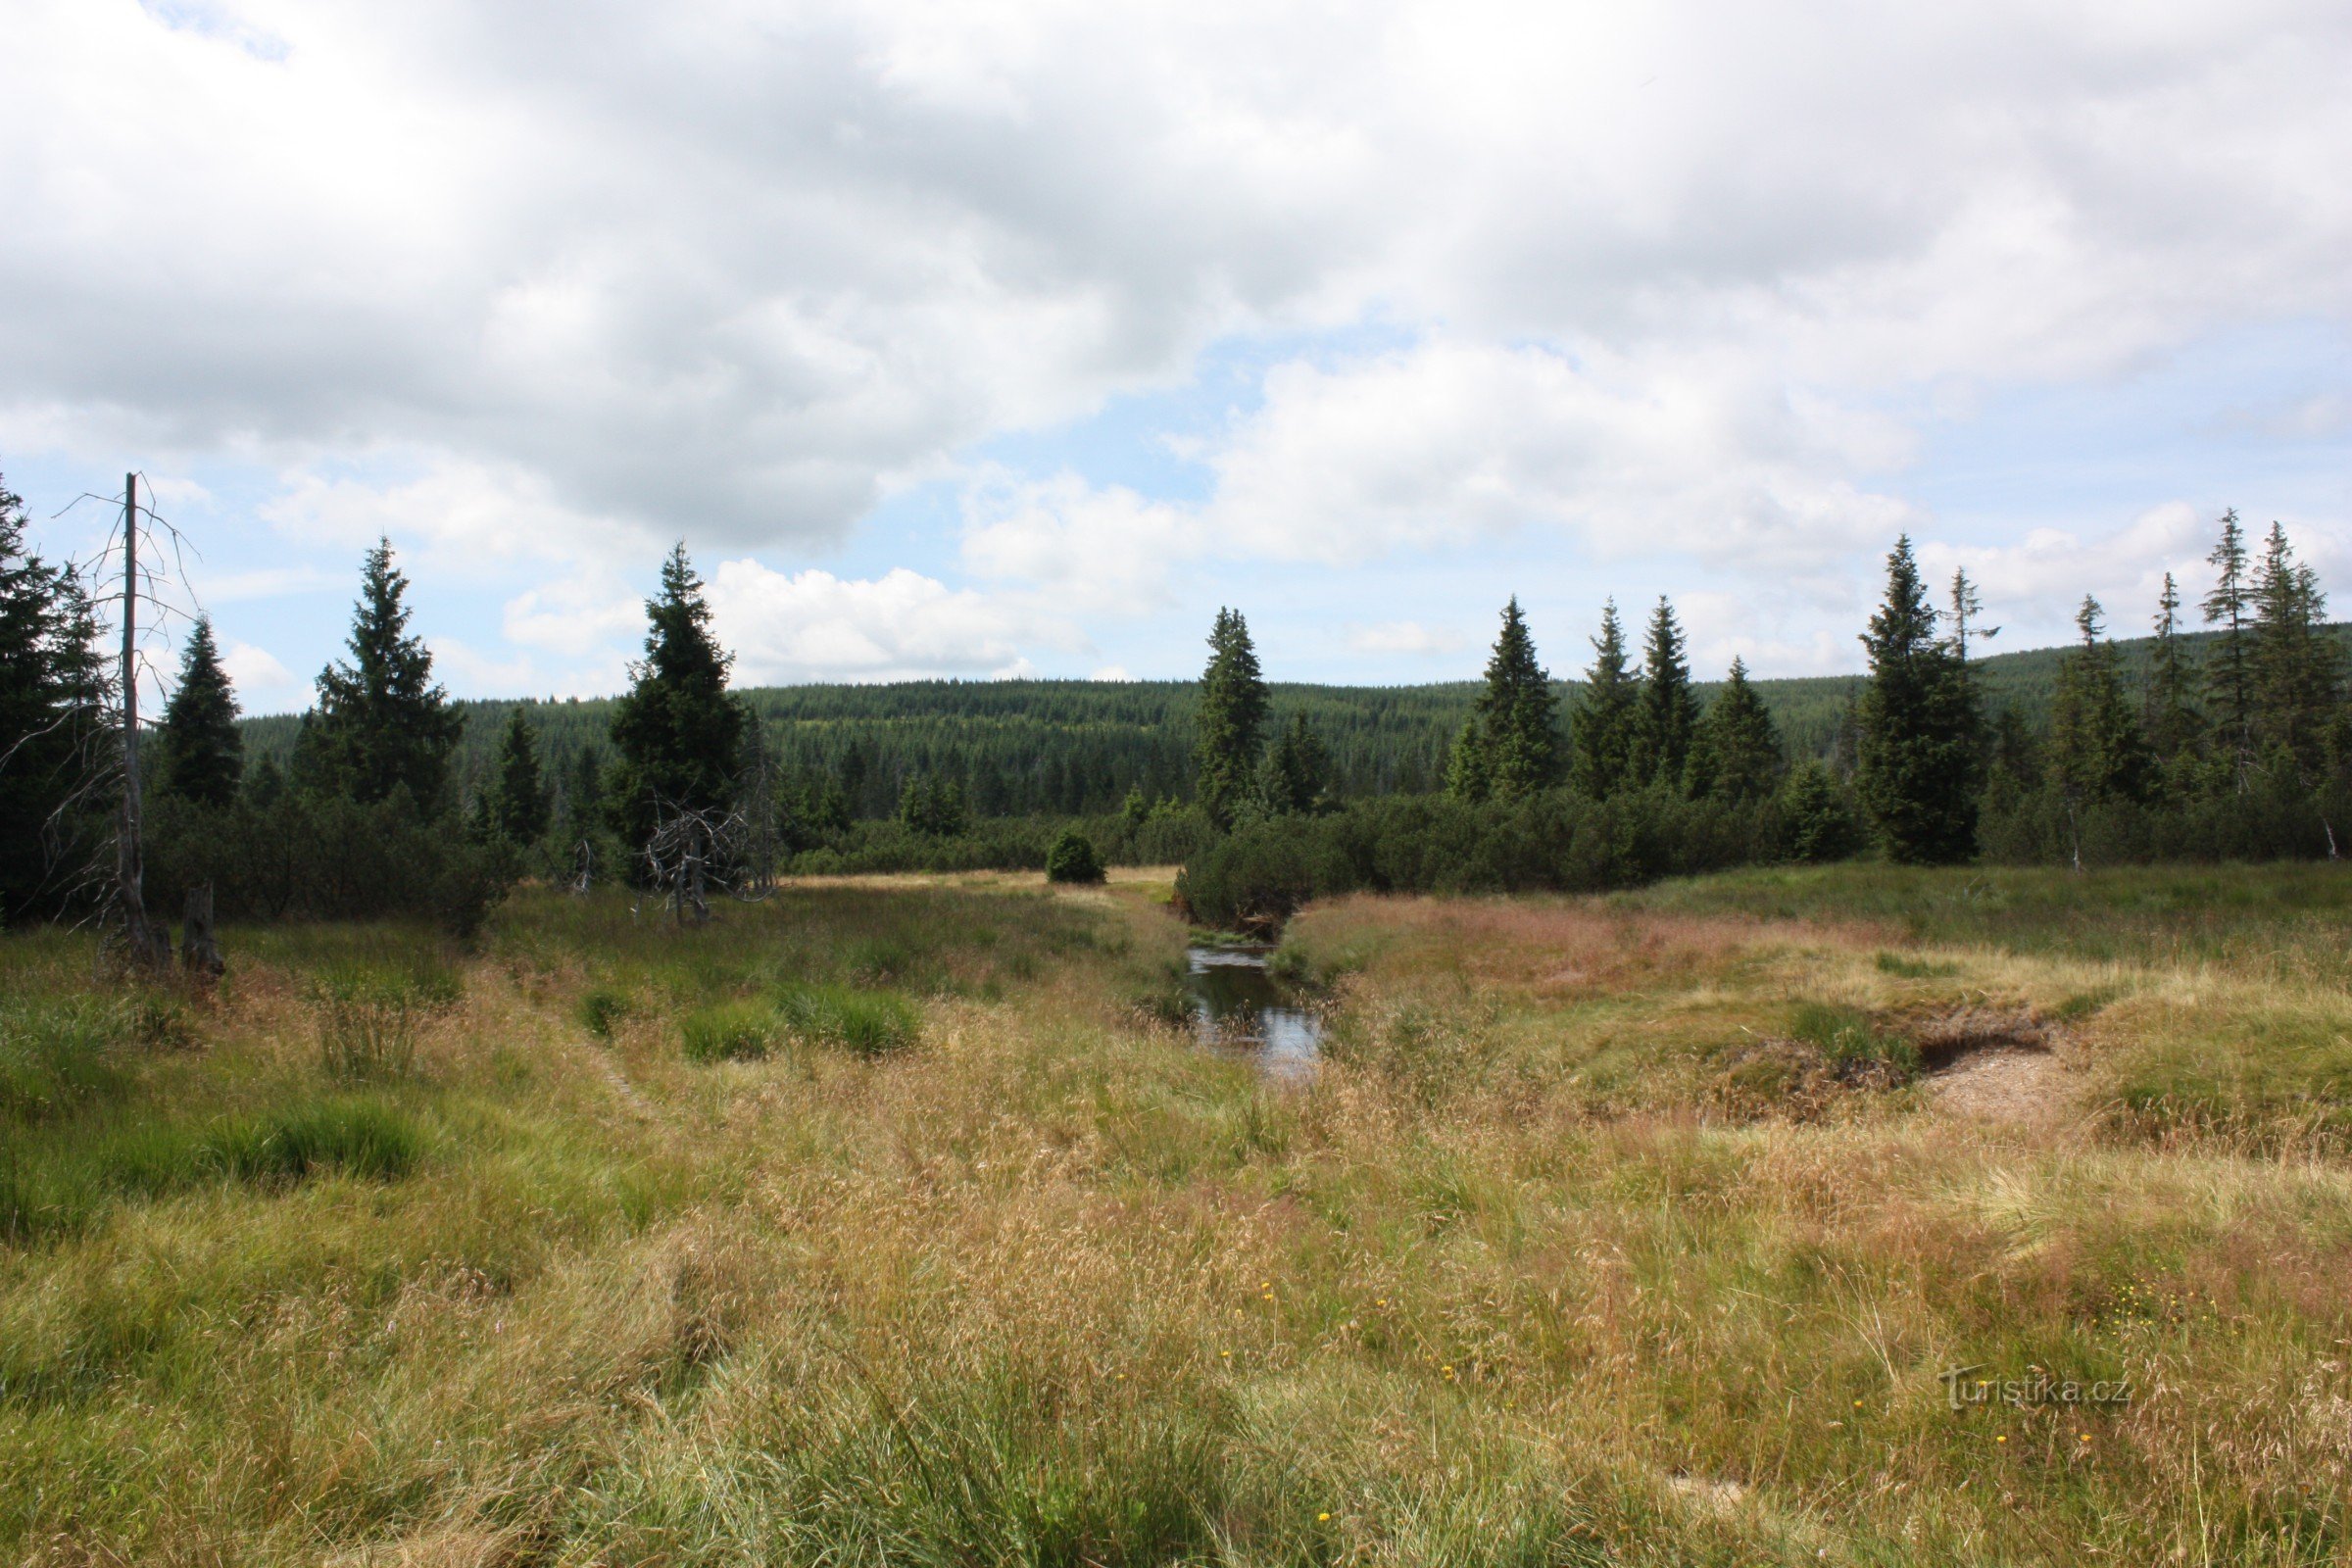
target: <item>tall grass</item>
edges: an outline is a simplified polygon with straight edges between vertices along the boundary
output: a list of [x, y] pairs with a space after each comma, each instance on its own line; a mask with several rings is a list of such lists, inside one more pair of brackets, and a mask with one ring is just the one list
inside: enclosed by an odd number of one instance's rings
[[[244, 947], [197, 1051], [163, 1049], [113, 1023], [95, 1051], [120, 1076], [0, 1121], [42, 1190], [0, 1250], [0, 1558], [42, 1561], [1813, 1564], [2333, 1563], [2348, 1552], [2352, 1182], [2337, 1152], [2104, 1115], [2130, 1084], [2206, 1079], [2199, 1102], [2274, 1129], [2294, 1087], [2324, 1085], [2342, 996], [2274, 971], [1891, 937], [1885, 923], [1601, 902], [1359, 901], [1308, 911], [1290, 931], [1296, 971], [1327, 985], [1336, 1053], [1312, 1088], [1289, 1091], [1133, 1013], [1180, 950], [1183, 932], [1145, 905], [829, 889], [723, 910], [710, 932], [632, 928], [623, 911], [520, 896], [468, 959], [422, 1040], [431, 1070], [349, 1088], [328, 1074], [312, 1038], [319, 976], [355, 951], [334, 933], [277, 934]], [[2051, 1086], [2082, 1114], [2033, 1123], [1972, 1121], [1940, 1103], [1932, 1070], [1908, 1086], [1823, 1064], [1889, 1061], [1955, 1019], [2042, 1019]], [[1949, 1405], [1942, 1372], [2131, 1380], [2115, 1406]], [[11, 1005], [66, 1017], [87, 972], [34, 951], [0, 954]], [[710, 1071], [685, 1043], [694, 1021], [794, 1053], [794, 1071]], [[1762, 1062], [1790, 1068], [1778, 1091], [1739, 1101], [1724, 1086]], [[842, 1018], [886, 1019], [875, 1055]], [[583, 1040], [599, 993], [626, 1000]]]

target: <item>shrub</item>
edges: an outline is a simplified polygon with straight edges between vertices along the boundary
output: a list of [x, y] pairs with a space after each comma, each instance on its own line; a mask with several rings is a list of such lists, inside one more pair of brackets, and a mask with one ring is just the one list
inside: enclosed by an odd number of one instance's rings
[[1050, 882], [1064, 884], [1098, 884], [1106, 881], [1106, 874], [1093, 843], [1075, 828], [1064, 830], [1049, 850], [1046, 862], [1046, 873]]
[[1556, 790], [1515, 802], [1469, 803], [1450, 797], [1390, 797], [1361, 801], [1326, 817], [1288, 818], [1244, 829], [1216, 842], [1187, 861], [1178, 886], [1187, 910], [1196, 922], [1227, 930], [1270, 930], [1309, 900], [1356, 891], [1451, 893], [1536, 891], [1599, 892], [1773, 858], [1779, 838], [1778, 804], [1686, 800], [1661, 789], [1597, 800]]
[[421, 811], [403, 791], [372, 805], [287, 791], [265, 803], [243, 798], [226, 808], [208, 808], [169, 795], [154, 802], [148, 818], [147, 886], [151, 908], [176, 911], [190, 886], [209, 882], [215, 889], [217, 914], [223, 920], [295, 918], [341, 919], [412, 916], [431, 919], [453, 934], [469, 937], [506, 894], [519, 867], [513, 853], [501, 845], [471, 842], [450, 819]]

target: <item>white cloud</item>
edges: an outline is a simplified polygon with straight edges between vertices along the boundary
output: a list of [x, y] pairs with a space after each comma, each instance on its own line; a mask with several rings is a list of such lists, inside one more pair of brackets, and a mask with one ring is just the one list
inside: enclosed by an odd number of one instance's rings
[[735, 678], [745, 684], [816, 680], [878, 681], [949, 674], [1006, 677], [1032, 672], [1022, 649], [1040, 644], [1074, 649], [1084, 644], [1067, 622], [1021, 604], [947, 587], [935, 579], [899, 567], [874, 580], [845, 580], [816, 568], [786, 575], [748, 559], [722, 563], [707, 586], [716, 633], [737, 656]]
[[[1958, 408], [2015, 383], [2099, 381], [2234, 325], [2350, 318], [2352, 10], [2312, 0], [2000, 0], [1965, 7], [1760, 8], [1698, 0], [1609, 10], [1481, 0], [1161, 5], [1037, 0], [974, 9], [911, 0], [572, 8], [558, 30], [522, 4], [373, 6], [334, 0], [19, 0], [0, 58], [0, 188], [12, 241], [0, 254], [0, 446], [242, 463], [286, 476], [262, 515], [293, 539], [360, 545], [379, 531], [456, 568], [493, 562], [553, 578], [508, 606], [510, 639], [576, 659], [625, 636], [610, 579], [682, 534], [703, 553], [821, 548], [906, 485], [956, 473], [980, 443], [1083, 417], [1121, 391], [1181, 386], [1220, 342], [1317, 343], [1264, 376], [1262, 403], [1221, 431], [1179, 439], [1213, 481], [1199, 505], [1054, 473], [984, 472], [966, 499], [961, 561], [978, 577], [1052, 593], [1055, 614], [1122, 615], [1171, 603], [1185, 571], [1233, 557], [1350, 566], [1391, 555], [1456, 555], [1553, 531], [1602, 559], [1669, 552], [1746, 578], [1781, 607], [1821, 602], [1825, 577], [1919, 515], [1900, 486], [1914, 410]], [[940, 668], [1008, 668], [1020, 638], [1067, 635], [1015, 592], [952, 597]], [[922, 642], [835, 631], [776, 667], [900, 668]], [[2272, 421], [2313, 439], [2344, 428], [2331, 392]], [[1370, 325], [1410, 347], [1333, 359], [1327, 334]], [[2067, 547], [2024, 541], [1986, 570], [2054, 571]], [[1770, 607], [1740, 636], [1811, 637]]]
[[1051, 587], [1063, 597], [1098, 609], [1133, 611], [1165, 603], [1170, 568], [1200, 557], [1206, 549], [1199, 519], [1178, 506], [1149, 502], [1125, 487], [1095, 488], [1067, 471], [1043, 481], [1025, 481], [1000, 467], [991, 467], [967, 484], [963, 492], [962, 561], [969, 569], [989, 578], [1010, 578]]
[[1380, 655], [1429, 656], [1453, 653], [1463, 647], [1466, 639], [1450, 628], [1432, 628], [1417, 621], [1404, 620], [1351, 625], [1347, 629], [1347, 644], [1352, 651]]
[[503, 622], [505, 634], [511, 642], [574, 658], [626, 643], [629, 634], [645, 625], [643, 602], [610, 573], [581, 573], [564, 577], [519, 594], [505, 605]]
[[1678, 552], [1775, 576], [1822, 566], [1890, 537], [1917, 517], [1905, 501], [1852, 484], [1848, 471], [1886, 465], [1906, 449], [1905, 437], [1881, 421], [1755, 382], [1737, 367], [1701, 360], [1640, 368], [1593, 352], [1580, 361], [1543, 347], [1497, 348], [1440, 337], [1397, 351], [1323, 365], [1289, 360], [1265, 375], [1263, 404], [1200, 456], [1215, 477], [1212, 494], [1197, 506], [1151, 502], [1122, 487], [1094, 488], [1066, 472], [1048, 482], [1023, 482], [992, 469], [966, 489], [964, 560], [990, 575], [1043, 584], [1110, 604], [1158, 599], [1173, 567], [1206, 559], [1303, 561], [1344, 567], [1401, 553], [1460, 552], [1533, 529], [1564, 533], [1600, 559]]
[[494, 561], [612, 562], [645, 558], [659, 548], [651, 535], [616, 520], [577, 512], [557, 501], [548, 482], [525, 468], [428, 459], [398, 466], [409, 476], [328, 475], [310, 469], [283, 474], [281, 491], [259, 509], [259, 514], [285, 536], [309, 544], [335, 542], [359, 551], [386, 536], [405, 552], [418, 549], [472, 569]]
[[308, 685], [296, 677], [278, 659], [264, 649], [245, 642], [230, 642], [221, 654], [221, 664], [235, 688], [241, 707], [248, 712], [282, 711], [289, 708], [302, 706], [308, 699]]

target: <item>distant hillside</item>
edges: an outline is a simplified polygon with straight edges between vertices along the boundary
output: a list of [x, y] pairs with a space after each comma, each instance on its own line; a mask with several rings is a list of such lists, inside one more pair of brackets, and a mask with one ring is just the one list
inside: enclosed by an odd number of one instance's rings
[[[887, 814], [905, 777], [918, 769], [959, 778], [983, 813], [1103, 811], [1139, 786], [1148, 796], [1182, 796], [1189, 787], [1194, 683], [1187, 681], [1007, 680], [764, 687], [745, 691], [790, 764], [848, 776], [861, 814]], [[1276, 719], [1303, 709], [1332, 750], [1338, 788], [1346, 795], [1426, 790], [1441, 783], [1446, 748], [1468, 714], [1475, 681], [1409, 686], [1366, 687], [1278, 683], [1273, 688]], [[1860, 676], [1757, 680], [1792, 757], [1830, 752]], [[1989, 710], [2013, 705], [2037, 726], [2045, 717], [2064, 648], [1997, 654], [1977, 665]], [[522, 702], [560, 777], [582, 749], [605, 745], [612, 699]], [[459, 767], [468, 781], [485, 775], [512, 700], [462, 703], [466, 721]], [[286, 757], [299, 720], [281, 715], [247, 720], [245, 726], [252, 755]], [[2144, 672], [2154, 639], [2118, 641], [2128, 672]], [[1573, 707], [1582, 684], [1558, 682], [1564, 707]], [[2330, 628], [2352, 651], [2352, 623]], [[2194, 659], [2210, 637], [2184, 637]]]

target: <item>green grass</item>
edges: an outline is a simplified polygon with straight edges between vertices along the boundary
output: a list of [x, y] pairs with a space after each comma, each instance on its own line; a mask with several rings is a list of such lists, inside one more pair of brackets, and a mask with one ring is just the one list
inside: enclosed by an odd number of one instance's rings
[[[1624, 900], [1348, 901], [1294, 921], [1284, 959], [1332, 1014], [1334, 1056], [1311, 1089], [1287, 1090], [1138, 1014], [1178, 973], [1184, 931], [1141, 895], [794, 887], [693, 931], [630, 919], [623, 901], [523, 893], [467, 953], [397, 928], [234, 931], [219, 995], [95, 989], [86, 950], [45, 932], [0, 940], [0, 1559], [62, 1562], [1822, 1564], [2330, 1563], [2346, 1556], [2352, 1172], [2321, 1123], [2351, 1098], [2352, 1004], [2317, 963], [2334, 894], [2315, 883], [2217, 917], [2188, 892], [2213, 873], [2147, 873], [2109, 885], [2003, 883], [2013, 918], [1966, 915], [1976, 875], [1853, 868], [1783, 884], [1743, 876]], [[2007, 1123], [1954, 1112], [1915, 1051], [1931, 1029], [2049, 1029], [2044, 1086], [2068, 1114]], [[1940, 1372], [2132, 1379], [2125, 1405], [1949, 1408]], [[416, 1022], [406, 1069], [356, 1083], [320, 1048], [321, 1022], [355, 996]]]
[[2258, 865], [2115, 867], [2082, 872], [2034, 867], [1921, 868], [1863, 864], [1755, 869], [1669, 882], [1611, 900], [1624, 910], [1822, 920], [1874, 925], [1910, 942], [1927, 945], [1983, 945], [2021, 955], [2047, 955], [2175, 968], [2203, 963], [2289, 978], [2352, 985], [2352, 863], [2287, 862]]

